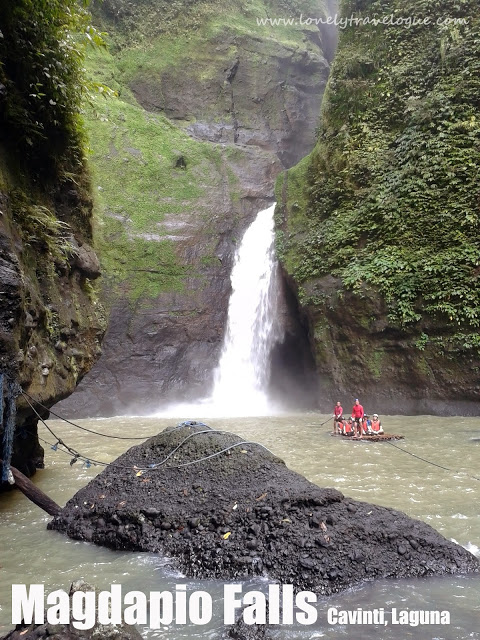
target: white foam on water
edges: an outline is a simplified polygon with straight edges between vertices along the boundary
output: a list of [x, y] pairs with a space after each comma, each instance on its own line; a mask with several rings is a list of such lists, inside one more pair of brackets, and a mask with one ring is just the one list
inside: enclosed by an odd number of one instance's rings
[[465, 544], [461, 544], [454, 538], [450, 538], [453, 543], [458, 544], [477, 557], [480, 558], [480, 547], [470, 541]]

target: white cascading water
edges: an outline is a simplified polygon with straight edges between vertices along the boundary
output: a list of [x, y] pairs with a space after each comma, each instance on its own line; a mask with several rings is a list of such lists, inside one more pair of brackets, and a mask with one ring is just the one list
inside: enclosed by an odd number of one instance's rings
[[260, 415], [273, 412], [267, 397], [267, 388], [269, 380], [270, 354], [273, 346], [280, 337], [281, 326], [277, 314], [278, 291], [277, 263], [274, 248], [274, 214], [275, 204], [267, 209], [259, 212], [255, 220], [246, 231], [236, 254], [231, 277], [232, 292], [229, 303], [227, 325], [223, 348], [216, 372], [211, 402], [221, 410], [227, 411], [229, 415]]
[[268, 209], [261, 211], [245, 233], [236, 254], [231, 276], [232, 292], [229, 303], [227, 325], [221, 356], [214, 375], [214, 387], [211, 396], [195, 403], [179, 403], [165, 408], [155, 415], [161, 416], [180, 416], [196, 418], [270, 415], [277, 412], [269, 401], [267, 391], [269, 380], [270, 356], [273, 345], [282, 338], [282, 324], [279, 319], [277, 310], [279, 295], [278, 265], [274, 251], [274, 204]]

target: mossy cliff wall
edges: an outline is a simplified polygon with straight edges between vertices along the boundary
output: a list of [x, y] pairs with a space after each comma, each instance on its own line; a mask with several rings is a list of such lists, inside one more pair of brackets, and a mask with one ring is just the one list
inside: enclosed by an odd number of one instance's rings
[[[99, 264], [91, 246], [92, 241], [88, 220], [92, 212], [87, 183], [80, 186], [69, 181], [51, 184], [52, 192], [46, 194], [42, 189], [8, 169], [8, 161], [2, 152], [0, 162], [0, 283], [2, 302], [0, 310], [0, 370], [18, 382], [26, 393], [48, 407], [72, 393], [78, 382], [92, 366], [100, 353], [100, 342], [104, 329], [102, 314], [92, 282], [99, 274]], [[17, 429], [12, 464], [29, 475], [42, 463], [43, 453], [36, 436], [38, 418], [21, 395], [17, 400]], [[55, 228], [58, 221], [69, 225], [52, 234], [53, 242], [58, 242], [57, 246], [50, 246], [44, 236], [46, 223]], [[48, 414], [34, 402], [34, 406], [44, 418]]]
[[[48, 407], [73, 392], [77, 383], [90, 368], [100, 352], [100, 340], [104, 330], [102, 314], [92, 282], [100, 275], [99, 262], [92, 247], [92, 203], [89, 178], [83, 159], [83, 139], [78, 114], [81, 74], [77, 64], [82, 52], [81, 45], [69, 47], [67, 41], [72, 28], [77, 32], [85, 15], [76, 14], [75, 2], [49, 3], [46, 7], [20, 1], [0, 6], [0, 218], [0, 371], [3, 375], [5, 398], [9, 391], [7, 381], [17, 383], [33, 398]], [[44, 453], [37, 439], [38, 417], [23, 395], [17, 398], [17, 417], [12, 464], [30, 476], [42, 463]], [[45, 418], [49, 413], [34, 402], [34, 408]], [[4, 433], [0, 425], [0, 443]]]
[[110, 33], [110, 52], [90, 57], [89, 71], [119, 93], [117, 99], [97, 100], [88, 117], [94, 179], [97, 189], [96, 208], [105, 286], [104, 295], [111, 311], [102, 357], [75, 394], [57, 408], [66, 415], [112, 415], [128, 411], [150, 411], [171, 399], [198, 397], [208, 392], [222, 341], [230, 291], [230, 274], [234, 252], [241, 235], [256, 213], [273, 201], [275, 177], [312, 149], [321, 98], [329, 71], [329, 57], [333, 54], [335, 33], [312, 25], [273, 26], [257, 24], [257, 18], [276, 17], [322, 16], [326, 13], [320, 2], [307, 0], [272, 2], [261, 0], [243, 3], [226, 0], [169, 2], [106, 0], [94, 12], [96, 23]]
[[[480, 26], [477, 1], [343, 0], [341, 8], [343, 17], [380, 18], [392, 16], [388, 25], [376, 24], [353, 25], [341, 30], [339, 46], [324, 99], [317, 144], [311, 155], [280, 179], [277, 188], [278, 248], [285, 273], [295, 289], [310, 326], [311, 342], [321, 380], [321, 393], [326, 404], [341, 397], [361, 397], [371, 410], [386, 411], [478, 414], [480, 395], [479, 354], [480, 294], [479, 177], [480, 145]], [[418, 20], [408, 28], [408, 18]]]

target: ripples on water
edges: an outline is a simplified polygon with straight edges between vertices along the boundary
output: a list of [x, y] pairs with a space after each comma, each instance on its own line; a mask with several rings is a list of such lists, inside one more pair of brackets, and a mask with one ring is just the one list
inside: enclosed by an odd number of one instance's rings
[[[208, 419], [209, 426], [235, 432], [245, 438], [261, 442], [286, 461], [289, 467], [301, 473], [318, 485], [335, 487], [351, 497], [398, 509], [427, 522], [441, 533], [479, 556], [480, 536], [480, 516], [478, 508], [479, 481], [471, 476], [480, 477], [480, 420], [471, 418], [392, 417], [382, 420], [388, 432], [404, 433], [406, 439], [395, 444], [399, 447], [454, 471], [448, 471], [425, 463], [385, 443], [355, 443], [328, 436], [328, 425], [318, 426], [328, 416], [302, 415], [268, 418]], [[476, 576], [376, 581], [342, 594], [318, 600], [318, 623], [307, 627], [277, 627], [272, 631], [277, 640], [309, 640], [314, 638], [360, 640], [371, 638], [382, 640], [401, 640], [412, 638], [423, 640], [453, 640], [480, 639], [480, 579]], [[46, 531], [47, 516], [16, 491], [0, 497], [0, 632], [10, 628], [10, 596], [12, 583], [45, 583], [47, 592], [59, 588], [68, 590], [70, 583], [80, 577], [101, 588], [108, 588], [113, 583], [121, 583], [126, 591], [174, 590], [181, 578], [167, 560], [151, 554], [121, 553], [70, 540], [59, 533]], [[451, 626], [418, 627], [328, 626], [325, 614], [329, 606], [348, 609], [376, 607], [445, 610], [451, 611]], [[47, 468], [37, 474], [35, 482], [61, 505], [100, 471], [99, 467], [83, 468], [80, 462], [71, 467], [69, 456], [50, 450], [45, 444]], [[148, 638], [177, 639], [218, 638], [222, 627], [222, 584], [210, 582], [188, 582], [188, 591], [203, 589], [209, 591], [214, 599], [214, 620], [204, 628], [177, 626], [156, 631], [144, 630]], [[97, 437], [52, 420], [50, 425], [64, 441], [89, 457], [109, 462], [128, 448], [129, 442]], [[113, 418], [106, 420], [79, 421], [83, 426], [114, 435], [150, 436], [177, 421], [163, 418]], [[243, 590], [256, 589], [260, 583], [252, 581]], [[52, 437], [41, 427], [41, 436], [52, 442]]]

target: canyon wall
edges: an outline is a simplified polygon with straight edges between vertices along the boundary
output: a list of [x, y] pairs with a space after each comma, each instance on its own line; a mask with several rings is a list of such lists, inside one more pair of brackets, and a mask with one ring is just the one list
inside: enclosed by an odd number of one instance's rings
[[[296, 293], [309, 326], [311, 344], [320, 378], [319, 394], [326, 409], [337, 399], [361, 397], [366, 407], [380, 412], [478, 415], [480, 395], [480, 354], [479, 179], [480, 94], [478, 46], [480, 31], [477, 2], [431, 2], [344, 0], [341, 4], [342, 15], [365, 19], [365, 24], [352, 24], [341, 30], [338, 49], [323, 102], [317, 144], [312, 154], [280, 178], [277, 187], [277, 248], [287, 280]], [[371, 22], [386, 16], [393, 21], [385, 24]]]
[[[89, 63], [90, 73], [118, 92], [118, 97], [96, 102], [88, 117], [94, 178], [97, 186], [96, 207], [104, 279], [104, 299], [111, 312], [101, 358], [73, 396], [56, 407], [63, 416], [112, 415], [128, 412], [151, 412], [167, 402], [202, 397], [211, 389], [213, 371], [218, 361], [226, 321], [233, 256], [244, 231], [257, 212], [273, 202], [275, 180], [280, 172], [296, 163], [313, 147], [315, 126], [335, 44], [335, 30], [314, 25], [261, 25], [256, 20], [270, 16], [325, 16], [325, 9], [317, 2], [254, 3], [210, 2], [155, 3], [145, 0], [132, 3], [108, 0], [94, 13], [98, 25], [110, 32], [110, 53], [92, 55]], [[298, 319], [288, 317], [286, 343], [277, 349], [278, 387], [285, 388], [284, 374], [280, 374], [282, 358], [290, 361], [298, 343], [302, 362], [289, 380], [299, 388], [311, 373], [304, 329]], [[285, 316], [290, 316], [292, 307], [284, 303]]]
[[[37, 419], [47, 416], [49, 407], [71, 393], [100, 354], [100, 341], [105, 328], [104, 313], [98, 299], [95, 283], [100, 274], [100, 264], [93, 248], [92, 205], [89, 176], [84, 159], [84, 138], [78, 115], [82, 92], [86, 87], [80, 67], [84, 50], [80, 34], [88, 15], [78, 10], [74, 2], [44, 7], [21, 1], [0, 7], [0, 205], [0, 397], [0, 440], [3, 444], [1, 457], [9, 458], [10, 426], [14, 432], [12, 464], [29, 476], [43, 464], [43, 449], [37, 437]], [[66, 48], [64, 40], [73, 29], [77, 35], [76, 44]]]

